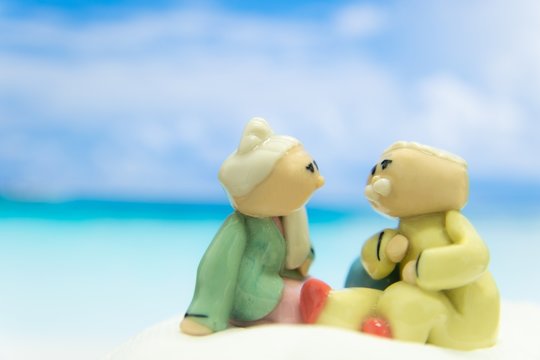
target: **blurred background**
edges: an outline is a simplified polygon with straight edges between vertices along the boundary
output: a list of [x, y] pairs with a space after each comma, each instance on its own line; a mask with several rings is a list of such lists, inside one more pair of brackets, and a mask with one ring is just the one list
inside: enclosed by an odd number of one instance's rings
[[362, 194], [365, 178], [381, 152], [395, 140], [413, 140], [452, 151], [468, 160], [471, 180], [471, 198], [465, 212], [487, 242], [492, 254], [492, 266], [504, 300], [540, 303], [537, 260], [540, 244], [537, 228], [540, 222], [540, 41], [540, 3], [534, 0], [490, 1], [282, 1], [3, 0], [0, 6], [0, 357], [4, 359], [97, 359], [150, 324], [184, 312], [190, 300], [198, 261], [230, 209], [216, 175], [222, 160], [237, 147], [245, 123], [253, 116], [265, 117], [277, 133], [298, 137], [318, 162], [327, 184], [315, 194], [309, 206], [312, 238], [318, 254], [312, 273], [341, 288], [348, 268], [367, 236], [397, 223], [372, 212]]

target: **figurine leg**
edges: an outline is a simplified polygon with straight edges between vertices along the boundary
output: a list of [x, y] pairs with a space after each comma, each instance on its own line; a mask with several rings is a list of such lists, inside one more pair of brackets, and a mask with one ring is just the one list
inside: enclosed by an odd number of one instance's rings
[[336, 326], [357, 331], [361, 329], [363, 321], [372, 314], [382, 292], [378, 290], [366, 288], [350, 288], [337, 291], [332, 291], [329, 295], [326, 303], [324, 309], [317, 320], [316, 324]]
[[499, 306], [499, 297], [497, 288], [491, 274], [485, 273], [482, 277], [469, 285], [446, 292], [446, 295], [453, 305], [448, 318], [447, 322], [444, 327], [435, 327], [431, 333], [428, 342], [436, 345], [465, 350], [483, 348], [492, 346], [496, 343], [498, 330], [499, 316], [500, 311]]
[[381, 297], [377, 306], [377, 312], [390, 323], [391, 330], [394, 338], [407, 341], [426, 343], [433, 328], [446, 321], [451, 305], [448, 299], [440, 292], [425, 291], [416, 286], [400, 281], [387, 288]]
[[300, 294], [303, 282], [291, 279], [283, 279], [284, 283], [282, 296], [280, 301], [274, 310], [264, 317], [258, 320], [252, 321], [242, 321], [233, 319], [229, 320], [232, 325], [242, 327], [275, 323], [298, 324], [303, 322], [300, 313]]
[[300, 314], [300, 308], [299, 304], [300, 300], [300, 293], [303, 283], [301, 281], [289, 279], [284, 279], [284, 285], [283, 294], [280, 302], [274, 310], [263, 319], [273, 323], [283, 323], [294, 324], [303, 323]]
[[492, 346], [496, 340], [497, 328], [499, 313], [499, 303], [496, 289], [492, 284], [491, 274], [485, 274], [481, 279], [464, 287], [447, 291], [427, 291], [401, 281], [391, 286], [384, 291], [377, 306], [377, 313], [381, 314], [390, 324], [392, 336], [401, 340], [432, 344], [445, 347], [463, 350], [468, 350]]

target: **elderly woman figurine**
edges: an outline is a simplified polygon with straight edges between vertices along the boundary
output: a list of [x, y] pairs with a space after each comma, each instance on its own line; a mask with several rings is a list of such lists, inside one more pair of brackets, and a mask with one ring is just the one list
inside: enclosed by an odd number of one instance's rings
[[316, 163], [296, 138], [275, 135], [264, 119], [254, 118], [247, 124], [237, 150], [225, 160], [219, 172], [219, 178], [227, 192], [235, 211], [227, 218], [205, 253], [199, 265], [195, 291], [192, 301], [180, 326], [182, 332], [193, 335], [207, 335], [227, 328], [230, 324], [244, 326], [266, 322], [300, 323], [299, 304], [299, 292], [313, 257], [313, 251], [310, 245], [306, 212], [304, 206], [314, 191], [325, 183]]

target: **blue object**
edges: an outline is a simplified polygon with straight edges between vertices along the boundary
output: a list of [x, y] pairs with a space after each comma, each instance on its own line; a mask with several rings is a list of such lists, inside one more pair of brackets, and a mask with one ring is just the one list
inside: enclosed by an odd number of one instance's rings
[[378, 280], [372, 279], [363, 266], [360, 260], [360, 257], [357, 257], [354, 261], [351, 266], [345, 282], [345, 287], [349, 288], [352, 287], [363, 287], [376, 289], [383, 290], [394, 283], [400, 280], [400, 275], [399, 266], [396, 266], [392, 273], [386, 277], [382, 279]]

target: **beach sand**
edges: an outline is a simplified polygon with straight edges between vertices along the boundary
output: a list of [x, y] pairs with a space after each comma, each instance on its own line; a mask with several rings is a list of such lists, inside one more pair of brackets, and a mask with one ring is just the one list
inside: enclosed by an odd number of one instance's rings
[[427, 359], [511, 359], [540, 359], [540, 348], [537, 335], [540, 328], [540, 306], [530, 303], [503, 302], [500, 332], [498, 344], [491, 348], [464, 352], [432, 346], [385, 339], [340, 329], [320, 326], [298, 325], [267, 325], [248, 328], [235, 328], [204, 337], [194, 337], [182, 334], [178, 329], [180, 316], [164, 321], [149, 328], [134, 337], [107, 356], [104, 360], [162, 360], [195, 359], [285, 359], [385, 359], [394, 358], [422, 360]]

